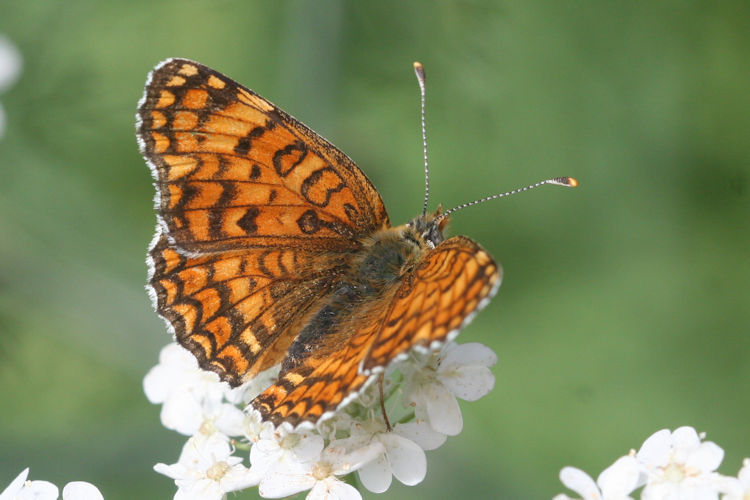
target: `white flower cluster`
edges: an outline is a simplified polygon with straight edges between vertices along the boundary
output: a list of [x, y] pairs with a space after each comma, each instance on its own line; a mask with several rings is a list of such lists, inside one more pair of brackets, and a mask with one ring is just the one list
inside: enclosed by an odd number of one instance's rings
[[[56, 500], [59, 496], [59, 488], [50, 482], [40, 480], [30, 481], [27, 480], [29, 468], [25, 468], [0, 495], [0, 500]], [[103, 496], [95, 486], [87, 482], [75, 481], [67, 484], [63, 489], [62, 496], [63, 500], [103, 500]]]
[[[745, 459], [737, 478], [724, 476], [716, 472], [724, 456], [723, 449], [711, 441], [701, 441], [706, 436], [698, 434], [693, 427], [681, 427], [672, 432], [667, 429], [656, 432], [645, 441], [638, 452], [634, 450], [619, 459], [601, 473], [596, 482], [582, 470], [572, 467], [564, 467], [560, 473], [560, 479], [565, 486], [579, 494], [584, 500], [628, 500], [636, 489], [643, 487], [640, 498], [644, 500], [718, 500], [720, 495], [722, 500], [750, 500], [750, 459]], [[568, 496], [561, 493], [552, 500], [573, 500]]]
[[[220, 500], [226, 493], [256, 486], [264, 498], [279, 498], [310, 490], [307, 499], [361, 500], [359, 490], [340, 478], [356, 471], [360, 485], [372, 492], [385, 492], [394, 478], [406, 485], [416, 485], [424, 479], [426, 472], [426, 451], [441, 447], [447, 436], [459, 434], [463, 425], [457, 398], [473, 401], [487, 394], [494, 385], [494, 377], [489, 369], [498, 359], [485, 345], [475, 343], [459, 344], [451, 342], [435, 353], [415, 353], [387, 370], [383, 385], [385, 406], [389, 420], [394, 426], [390, 433], [383, 418], [378, 384], [371, 384], [346, 406], [329, 419], [295, 429], [285, 423], [276, 428], [268, 422], [261, 422], [259, 414], [251, 408], [240, 410], [275, 380], [277, 373], [270, 369], [237, 389], [231, 389], [214, 374], [200, 370], [194, 357], [177, 344], [169, 344], [161, 351], [159, 362], [144, 378], [144, 390], [151, 403], [162, 403], [161, 419], [164, 426], [189, 437], [176, 464], [157, 464], [154, 470], [174, 479], [178, 489], [174, 500]], [[249, 457], [247, 464], [242, 455]]]
[[[20, 53], [14, 44], [4, 36], [0, 35], [0, 92], [3, 92], [15, 83], [20, 74], [22, 65], [22, 58]], [[5, 127], [5, 112], [0, 104], [0, 138], [3, 135]]]

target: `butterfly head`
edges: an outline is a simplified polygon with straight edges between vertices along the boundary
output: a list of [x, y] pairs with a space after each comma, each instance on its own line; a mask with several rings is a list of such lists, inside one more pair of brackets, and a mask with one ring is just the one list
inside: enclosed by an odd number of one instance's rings
[[421, 215], [406, 224], [405, 231], [412, 231], [426, 244], [428, 248], [432, 249], [445, 239], [443, 232], [449, 220], [449, 216], [442, 216], [442, 207], [440, 205], [434, 213]]

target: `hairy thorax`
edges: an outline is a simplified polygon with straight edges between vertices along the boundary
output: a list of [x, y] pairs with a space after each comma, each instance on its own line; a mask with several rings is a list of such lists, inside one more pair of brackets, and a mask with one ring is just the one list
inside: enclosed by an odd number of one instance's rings
[[416, 263], [427, 248], [426, 244], [416, 233], [413, 228], [406, 225], [381, 231], [364, 241], [362, 250], [353, 256], [348, 278], [352, 285], [361, 287], [364, 295], [377, 294], [409, 271]]

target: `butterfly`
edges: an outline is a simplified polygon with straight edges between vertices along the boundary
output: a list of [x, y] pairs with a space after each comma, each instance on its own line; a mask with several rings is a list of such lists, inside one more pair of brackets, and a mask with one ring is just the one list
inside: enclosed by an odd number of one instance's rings
[[403, 225], [393, 227], [378, 191], [352, 160], [322, 137], [262, 97], [220, 73], [198, 63], [183, 59], [168, 59], [151, 71], [137, 112], [137, 136], [142, 153], [153, 174], [158, 225], [148, 252], [150, 296], [179, 343], [195, 355], [201, 368], [215, 372], [233, 387], [280, 363], [279, 379], [251, 402], [265, 420], [295, 426], [326, 418], [355, 397], [364, 386], [393, 362], [405, 358], [412, 349], [431, 350], [454, 338], [496, 292], [501, 280], [501, 267], [475, 242], [465, 236], [444, 237], [447, 212], [424, 213]]

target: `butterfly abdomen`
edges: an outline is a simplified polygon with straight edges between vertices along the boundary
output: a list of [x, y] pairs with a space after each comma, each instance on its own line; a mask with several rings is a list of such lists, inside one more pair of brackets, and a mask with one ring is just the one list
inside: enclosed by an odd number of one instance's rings
[[289, 348], [280, 372], [284, 373], [293, 369], [312, 353], [318, 351], [321, 344], [328, 342], [328, 338], [331, 333], [338, 330], [338, 325], [342, 317], [346, 316], [354, 306], [362, 301], [364, 294], [364, 290], [350, 283], [342, 281], [326, 302], [302, 329]]

